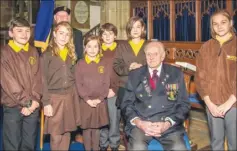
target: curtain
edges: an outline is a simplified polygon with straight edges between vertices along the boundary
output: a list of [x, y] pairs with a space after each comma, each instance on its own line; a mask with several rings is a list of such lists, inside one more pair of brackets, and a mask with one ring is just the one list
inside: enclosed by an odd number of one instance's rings
[[160, 12], [156, 15], [159, 17], [154, 17], [153, 22], [153, 35], [154, 39], [163, 40], [161, 41], [166, 41], [170, 40], [170, 21], [168, 16], [165, 16], [164, 12]]
[[175, 21], [176, 40], [177, 41], [195, 41], [195, 26], [196, 28], [195, 21], [195, 16], [193, 14], [189, 14], [189, 13], [188, 9], [184, 9], [182, 12], [182, 15], [178, 15]]
[[206, 41], [210, 39], [211, 37], [210, 22], [210, 18], [212, 14], [216, 11], [216, 8], [213, 8], [213, 7], [209, 9], [209, 14], [205, 14], [202, 16], [201, 27], [202, 29], [201, 33], [202, 37], [202, 41]]
[[148, 39], [147, 35], [148, 36], [147, 32], [148, 33], [147, 18], [147, 8], [145, 7], [143, 8], [135, 8], [135, 16], [137, 16], [143, 19], [143, 20], [145, 24], [146, 35], [146, 39]]
[[224, 1], [218, 0], [214, 2], [216, 3], [210, 3], [214, 1], [208, 0], [203, 1], [205, 0], [201, 1], [201, 13], [203, 13], [203, 15], [201, 19], [201, 29], [202, 27], [201, 33], [202, 37], [202, 41], [206, 41], [210, 39], [211, 37], [210, 20], [211, 15], [216, 11], [219, 9], [225, 9], [226, 7], [226, 1]]

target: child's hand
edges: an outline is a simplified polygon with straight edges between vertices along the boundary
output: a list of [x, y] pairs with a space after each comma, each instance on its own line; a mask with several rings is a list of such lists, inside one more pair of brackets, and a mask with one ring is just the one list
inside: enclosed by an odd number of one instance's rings
[[53, 115], [53, 109], [51, 105], [48, 105], [44, 106], [44, 115], [50, 117], [54, 116]]
[[136, 62], [132, 62], [134, 63], [131, 63], [129, 69], [130, 71], [141, 67], [143, 65]]
[[137, 63], [136, 62], [132, 62], [134, 63], [131, 63], [129, 67], [129, 71], [133, 70], [135, 67]]
[[96, 107], [97, 104], [96, 101], [92, 100], [87, 100], [87, 104], [89, 104], [89, 106], [94, 107], [92, 108]]
[[98, 104], [102, 102], [100, 99], [95, 99], [94, 101], [96, 105], [96, 108]]
[[32, 112], [28, 109], [30, 108], [24, 107], [23, 107], [21, 111], [21, 113], [25, 116], [29, 116]]
[[109, 92], [107, 98], [110, 98], [115, 96], [115, 94], [113, 90], [111, 89], [109, 89]]
[[32, 104], [30, 108], [29, 106], [29, 110], [32, 112], [33, 112], [39, 107], [39, 103], [36, 101], [32, 100]]

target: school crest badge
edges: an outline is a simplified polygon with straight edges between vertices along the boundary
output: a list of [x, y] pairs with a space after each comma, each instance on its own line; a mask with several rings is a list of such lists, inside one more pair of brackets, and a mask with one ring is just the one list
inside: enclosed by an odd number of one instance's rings
[[32, 66], [33, 65], [37, 62], [36, 61], [35, 57], [31, 56], [30, 58], [29, 56], [29, 62]]
[[105, 73], [104, 72], [104, 66], [99, 66], [98, 68], [98, 72], [101, 74]]
[[233, 56], [227, 55], [227, 60], [237, 61], [237, 57], [235, 56]]

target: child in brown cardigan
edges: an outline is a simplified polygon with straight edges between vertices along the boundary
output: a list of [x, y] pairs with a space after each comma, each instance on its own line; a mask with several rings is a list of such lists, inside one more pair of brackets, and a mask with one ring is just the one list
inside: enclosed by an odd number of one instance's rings
[[46, 51], [42, 55], [44, 76], [43, 81], [44, 85], [42, 102], [44, 106], [45, 122], [45, 133], [50, 135], [50, 144], [51, 150], [68, 150], [70, 143], [70, 132], [75, 131], [80, 124], [80, 118], [79, 99], [77, 93], [75, 84], [74, 71], [74, 66], [76, 59], [75, 48], [73, 42], [72, 28], [69, 23], [65, 22], [61, 22], [57, 24], [53, 30], [53, 37], [50, 42], [50, 44]]
[[236, 102], [236, 76], [237, 58], [236, 54], [237, 40], [236, 34], [234, 31], [232, 16], [225, 10], [219, 10], [212, 15], [210, 20], [211, 32], [212, 38], [203, 44], [200, 50], [196, 60], [197, 71], [195, 77], [196, 86], [198, 92], [203, 99], [207, 107], [206, 111], [207, 113], [208, 123], [211, 136], [211, 144], [212, 150], [224, 150], [224, 141], [227, 137], [228, 145], [228, 150], [236, 150], [236, 120], [237, 115]]

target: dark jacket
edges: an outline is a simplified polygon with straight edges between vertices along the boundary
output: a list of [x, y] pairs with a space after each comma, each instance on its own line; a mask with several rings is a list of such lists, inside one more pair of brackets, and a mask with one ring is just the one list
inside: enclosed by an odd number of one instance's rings
[[75, 50], [78, 60], [83, 58], [83, 50], [84, 52], [83, 47], [83, 36], [81, 31], [75, 28], [73, 28], [73, 39], [75, 47]]
[[[163, 64], [160, 77], [157, 83], [156, 90], [151, 91], [149, 84], [149, 79], [150, 75], [147, 66], [144, 66], [134, 71], [130, 72], [128, 82], [126, 86], [126, 89], [121, 106], [122, 113], [126, 122], [125, 129], [128, 135], [129, 135], [134, 126], [131, 125], [130, 120], [135, 117], [139, 117], [144, 120], [155, 122], [164, 121], [166, 117], [169, 117], [177, 123], [164, 133], [169, 133], [176, 130], [184, 130], [183, 123], [186, 118], [190, 108], [189, 102], [182, 71], [176, 67], [167, 64]], [[174, 95], [172, 97], [172, 91]]]

